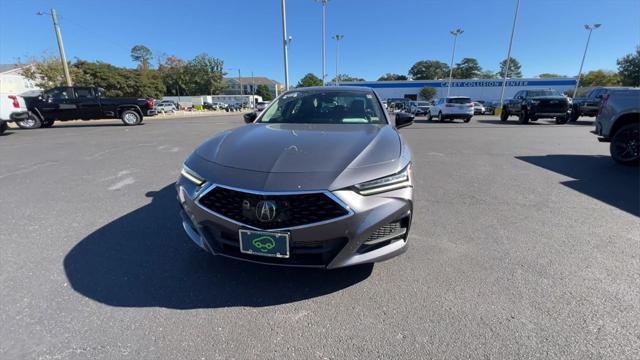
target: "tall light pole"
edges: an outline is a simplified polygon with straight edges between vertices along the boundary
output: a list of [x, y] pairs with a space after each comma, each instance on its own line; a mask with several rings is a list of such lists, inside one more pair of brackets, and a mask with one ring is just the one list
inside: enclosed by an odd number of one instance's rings
[[338, 65], [339, 57], [339, 46], [340, 40], [344, 39], [344, 35], [337, 34], [331, 38], [336, 40], [336, 58], [335, 63], [336, 71], [335, 69], [336, 74], [336, 78], [335, 83], [336, 86], [339, 85], [340, 80], [339, 77]]
[[325, 82], [326, 76], [326, 56], [325, 58], [326, 52], [326, 7], [328, 0], [315, 0], [322, 4], [322, 77], [321, 75], [322, 81], [322, 85], [325, 86], [326, 80]]
[[[72, 83], [65, 54], [62, 37], [60, 31], [56, 10], [52, 8], [50, 14], [52, 17], [55, 32], [59, 49], [62, 64], [66, 82], [67, 86], [71, 87]], [[48, 13], [42, 12], [38, 12], [37, 15], [43, 15]]]
[[516, 6], [514, 16], [510, 38], [508, 50], [507, 61], [505, 69], [503, 75], [503, 80], [500, 99], [500, 109], [502, 109], [506, 84], [510, 65], [511, 58], [511, 54], [512, 46], [515, 30], [519, 7], [520, 0], [516, 0]]
[[[281, 0], [282, 25], [283, 39], [283, 44], [284, 66], [284, 73], [285, 87], [285, 91], [289, 90], [288, 64], [288, 46], [292, 38], [287, 36], [286, 21], [286, 0]], [[277, 90], [277, 85], [276, 88]]]
[[452, 82], [453, 63], [455, 54], [455, 53], [457, 38], [460, 35], [465, 31], [459, 28], [457, 29], [449, 32], [454, 36], [454, 40], [451, 59], [450, 66], [449, 82], [448, 83], [447, 96], [449, 96]]
[[582, 71], [588, 48], [591, 36], [593, 30], [598, 28], [602, 25], [600, 24], [588, 24], [584, 25], [585, 29], [589, 31], [587, 42], [585, 48], [580, 67], [579, 72], [577, 78], [576, 85], [573, 94], [573, 98], [575, 98], [579, 85]]

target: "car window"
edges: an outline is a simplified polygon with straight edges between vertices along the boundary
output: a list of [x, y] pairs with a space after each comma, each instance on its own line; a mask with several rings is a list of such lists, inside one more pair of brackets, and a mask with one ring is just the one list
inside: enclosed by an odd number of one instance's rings
[[273, 101], [257, 122], [264, 123], [313, 123], [336, 124], [381, 124], [386, 123], [382, 110], [372, 93], [357, 91], [296, 91], [288, 93]]
[[93, 91], [89, 88], [75, 88], [76, 96], [79, 99], [85, 99], [94, 98], [93, 93]]
[[471, 99], [469, 98], [459, 97], [461, 98], [449, 98], [447, 99], [447, 103], [460, 104], [467, 104], [471, 103]]
[[561, 95], [557, 90], [551, 89], [546, 89], [544, 90], [531, 90], [527, 91], [527, 97], [552, 96], [557, 96]]
[[70, 99], [70, 95], [68, 91], [68, 88], [55, 88], [50, 90], [45, 93], [47, 95], [53, 100], [65, 100]]

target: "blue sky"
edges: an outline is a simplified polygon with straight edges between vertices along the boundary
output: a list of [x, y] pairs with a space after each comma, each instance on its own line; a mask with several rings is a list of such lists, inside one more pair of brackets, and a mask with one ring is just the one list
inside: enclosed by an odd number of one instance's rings
[[[256, 74], [283, 81], [280, 11], [280, 0], [182, 0], [178, 1], [114, 0], [103, 1], [77, 0], [0, 0], [0, 63], [9, 63], [58, 53], [50, 16], [35, 16], [36, 12], [57, 8], [68, 58], [106, 61], [121, 66], [134, 66], [128, 53], [134, 44], [144, 44], [157, 53], [173, 54], [188, 60], [202, 51], [223, 59], [227, 68], [242, 69], [243, 75]], [[424, 59], [435, 59], [449, 63], [452, 41], [449, 30], [460, 27], [466, 31], [459, 38], [456, 59], [475, 56], [484, 68], [496, 70], [500, 60], [506, 57], [509, 33], [515, 4], [513, 0], [331, 0], [327, 8], [327, 71], [329, 80], [335, 73], [335, 43], [329, 37], [337, 33], [345, 35], [340, 52], [340, 72], [372, 80], [387, 72], [406, 74], [412, 63]], [[534, 76], [546, 72], [576, 75], [587, 36], [584, 23], [603, 23], [602, 27], [594, 32], [585, 66], [586, 71], [596, 69], [616, 69], [616, 59], [633, 51], [640, 43], [640, 0], [522, 0], [512, 54], [521, 62], [524, 76]], [[311, 0], [287, 0], [288, 32], [294, 38], [290, 50], [290, 76], [293, 84], [307, 72], [321, 74], [321, 5]]]

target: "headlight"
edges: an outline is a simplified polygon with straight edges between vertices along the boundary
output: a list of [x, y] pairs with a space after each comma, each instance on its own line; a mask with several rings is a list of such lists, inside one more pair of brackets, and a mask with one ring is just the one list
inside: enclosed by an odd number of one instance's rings
[[532, 100], [530, 101], [532, 105], [536, 105], [539, 104], [540, 101], [536, 100]]
[[205, 181], [203, 177], [199, 175], [194, 171], [189, 168], [185, 165], [183, 165], [181, 172], [182, 176], [196, 185], [199, 186], [205, 183]]
[[412, 173], [411, 168], [411, 163], [400, 172], [389, 176], [358, 184], [354, 186], [357, 192], [364, 196], [376, 194], [411, 186], [411, 177]]

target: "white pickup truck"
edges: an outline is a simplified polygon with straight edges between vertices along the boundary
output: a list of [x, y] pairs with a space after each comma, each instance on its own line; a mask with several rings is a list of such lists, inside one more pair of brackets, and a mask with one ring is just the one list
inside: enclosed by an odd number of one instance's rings
[[8, 127], [7, 122], [18, 121], [27, 119], [29, 114], [24, 100], [21, 96], [12, 94], [6, 94], [2, 93], [0, 96], [0, 135], [3, 134]]

